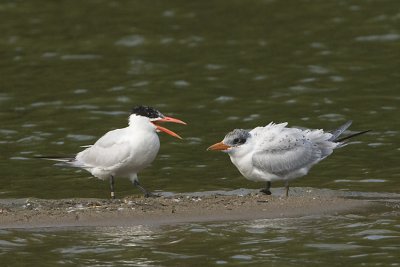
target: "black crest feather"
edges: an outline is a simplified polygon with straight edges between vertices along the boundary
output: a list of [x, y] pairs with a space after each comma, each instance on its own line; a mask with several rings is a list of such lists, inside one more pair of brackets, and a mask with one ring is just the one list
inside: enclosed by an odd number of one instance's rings
[[141, 116], [147, 117], [151, 119], [158, 118], [163, 118], [164, 116], [161, 112], [156, 109], [152, 107], [140, 105], [133, 108], [131, 114], [135, 114]]

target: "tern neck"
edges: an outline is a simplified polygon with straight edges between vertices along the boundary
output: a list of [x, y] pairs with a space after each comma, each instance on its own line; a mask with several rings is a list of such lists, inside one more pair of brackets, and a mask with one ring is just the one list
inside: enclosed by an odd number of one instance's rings
[[241, 145], [237, 147], [234, 147], [226, 152], [232, 157], [239, 158], [244, 157], [254, 152], [253, 149], [254, 147], [253, 140], [252, 138], [248, 138], [245, 144]]
[[156, 131], [154, 130], [156, 129], [154, 125], [154, 124], [150, 122], [149, 118], [142, 116], [137, 115], [135, 114], [131, 114], [129, 118], [129, 127], [136, 128], [147, 129]]

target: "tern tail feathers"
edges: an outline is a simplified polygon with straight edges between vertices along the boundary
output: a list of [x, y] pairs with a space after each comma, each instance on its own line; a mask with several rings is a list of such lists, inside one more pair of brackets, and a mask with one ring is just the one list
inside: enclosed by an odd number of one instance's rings
[[348, 128], [349, 128], [352, 123], [352, 121], [350, 120], [348, 121], [344, 124], [338, 128], [332, 131], [329, 132], [333, 135], [332, 136], [329, 141], [333, 141], [337, 142], [338, 141], [337, 138]]
[[39, 159], [43, 159], [48, 160], [55, 161], [67, 164], [71, 166], [71, 165], [75, 160], [75, 158], [73, 157], [69, 157], [53, 156], [36, 156], [35, 158]]
[[348, 121], [344, 124], [335, 130], [331, 131], [332, 137], [328, 140], [337, 143], [342, 143], [338, 146], [340, 147], [344, 146], [348, 143], [343, 141], [368, 132], [372, 130], [368, 130], [355, 133], [345, 137], [339, 138], [339, 137], [343, 132], [349, 128], [352, 123], [351, 119], [350, 121]]
[[354, 137], [360, 135], [364, 134], [371, 131], [372, 130], [364, 130], [366, 131], [359, 132], [345, 137], [335, 140], [335, 142], [343, 142], [343, 141]]

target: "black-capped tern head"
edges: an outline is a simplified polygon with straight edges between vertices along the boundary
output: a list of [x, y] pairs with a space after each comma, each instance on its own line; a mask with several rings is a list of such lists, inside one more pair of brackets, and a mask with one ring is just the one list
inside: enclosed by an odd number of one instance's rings
[[151, 123], [155, 126], [157, 131], [161, 131], [166, 133], [177, 138], [182, 139], [179, 135], [172, 131], [166, 128], [159, 125], [158, 124], [158, 123], [167, 122], [182, 124], [186, 125], [186, 123], [181, 120], [172, 117], [168, 117], [164, 115], [159, 111], [156, 109], [152, 107], [146, 106], [140, 105], [142, 106], [137, 106], [132, 109], [131, 115], [141, 116], [143, 117], [147, 117]]

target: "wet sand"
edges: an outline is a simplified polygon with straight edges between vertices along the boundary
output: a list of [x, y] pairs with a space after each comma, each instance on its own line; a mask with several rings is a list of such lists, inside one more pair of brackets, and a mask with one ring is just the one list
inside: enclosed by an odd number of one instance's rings
[[193, 222], [222, 221], [233, 221], [274, 218], [286, 218], [313, 215], [344, 213], [369, 207], [373, 204], [367, 201], [340, 197], [340, 192], [311, 189], [299, 188], [293, 188], [290, 198], [280, 197], [282, 190], [276, 189], [271, 197], [254, 190], [241, 189], [233, 191], [216, 191], [180, 194], [163, 193], [159, 198], [144, 198], [140, 196], [134, 196], [116, 200], [96, 199], [65, 199], [55, 200], [33, 199], [0, 199], [0, 228], [26, 228], [49, 227], [94, 226], [123, 226], [142, 225], [155, 226]]

